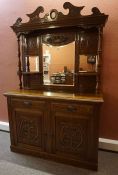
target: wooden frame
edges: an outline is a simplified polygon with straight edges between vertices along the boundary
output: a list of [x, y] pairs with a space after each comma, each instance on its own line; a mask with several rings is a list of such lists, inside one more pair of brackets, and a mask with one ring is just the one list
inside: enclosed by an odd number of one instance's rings
[[[22, 23], [22, 19], [18, 18], [12, 28], [17, 35], [18, 43], [18, 66], [19, 84], [20, 90], [6, 93], [8, 105], [8, 110], [10, 126], [11, 146], [11, 151], [39, 156], [64, 163], [66, 163], [77, 166], [94, 170], [97, 170], [98, 166], [98, 155], [99, 119], [100, 107], [103, 102], [103, 98], [101, 94], [101, 82], [102, 50], [102, 46], [103, 28], [107, 20], [108, 16], [103, 13], [101, 13], [97, 7], [92, 8], [92, 14], [82, 16], [81, 11], [85, 6], [77, 7], [66, 1], [63, 5], [64, 9], [69, 9], [68, 15], [64, 15], [63, 13], [53, 9], [42, 18], [39, 17], [40, 13], [44, 13], [44, 8], [41, 6], [36, 9], [33, 13], [26, 15], [29, 17], [29, 21], [25, 23]], [[42, 43], [47, 43], [56, 46], [71, 43], [73, 40], [75, 43], [75, 49], [74, 70], [73, 74], [74, 78], [74, 85], [70, 84], [67, 86], [62, 83], [61, 85], [56, 84], [50, 85], [45, 85], [43, 82], [43, 52]], [[82, 55], [97, 55], [97, 63], [96, 70], [92, 72], [80, 71], [80, 60]], [[39, 60], [39, 72], [30, 72], [30, 56], [38, 56]], [[91, 59], [88, 62], [93, 63]], [[67, 73], [65, 69], [65, 75]]]
[[[37, 89], [54, 90], [58, 90], [73, 91], [80, 92], [79, 89], [80, 84], [79, 79], [80, 74], [78, 74], [79, 70], [79, 59], [78, 61], [79, 54], [86, 54], [91, 55], [95, 54], [99, 55], [98, 64], [99, 68], [97, 68], [98, 72], [96, 74], [96, 92], [99, 93], [100, 91], [100, 76], [99, 78], [100, 66], [101, 54], [102, 46], [98, 43], [101, 43], [102, 35], [102, 29], [105, 24], [107, 20], [108, 16], [103, 13], [96, 7], [92, 7], [92, 14], [87, 16], [82, 16], [81, 11], [85, 6], [79, 7], [74, 7], [70, 2], [65, 2], [63, 6], [65, 10], [66, 9], [70, 9], [68, 15], [64, 15], [62, 12], [58, 12], [56, 9], [52, 9], [49, 13], [45, 14], [43, 18], [40, 18], [39, 15], [44, 12], [44, 8], [41, 6], [36, 9], [33, 13], [26, 15], [29, 17], [29, 21], [26, 23], [22, 23], [22, 19], [18, 18], [12, 28], [18, 37], [18, 44], [20, 48], [20, 36], [24, 36], [26, 38], [24, 42], [25, 47], [22, 51], [23, 59], [24, 60], [25, 55], [29, 56], [29, 53], [35, 55], [39, 55], [39, 79], [36, 80], [40, 82], [36, 86], [28, 86], [26, 82], [32, 81], [32, 79], [24, 78], [24, 74], [21, 69], [25, 70], [24, 65], [21, 65], [20, 59], [21, 51], [19, 48], [19, 69], [18, 71], [20, 83], [20, 89], [24, 88], [25, 89]], [[67, 86], [57, 85], [59, 86], [51, 85], [43, 85], [43, 65], [42, 46], [42, 42], [47, 42], [45, 43], [51, 42], [52, 45], [62, 45], [72, 41], [75, 35], [75, 59], [74, 86]], [[29, 60], [27, 56], [27, 66], [28, 74], [30, 74], [30, 69]], [[47, 37], [42, 40], [42, 36], [48, 33]], [[35, 38], [39, 39], [38, 43], [35, 42]], [[36, 78], [33, 74], [29, 77]], [[67, 35], [69, 40], [65, 36], [65, 31]], [[28, 47], [33, 47], [29, 51]], [[22, 77], [24, 82], [22, 84]], [[73, 34], [69, 33], [73, 31]], [[90, 64], [90, 59], [88, 59]], [[87, 93], [90, 91], [88, 89]], [[24, 61], [21, 62], [24, 64]], [[31, 37], [31, 43], [30, 39]], [[32, 43], [32, 45], [29, 44]]]

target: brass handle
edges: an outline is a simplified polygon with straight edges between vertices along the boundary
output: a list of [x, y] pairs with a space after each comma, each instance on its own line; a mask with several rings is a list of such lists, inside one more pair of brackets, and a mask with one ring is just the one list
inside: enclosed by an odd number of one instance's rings
[[69, 112], [74, 112], [78, 109], [77, 108], [72, 106], [68, 106], [67, 109]]
[[30, 101], [24, 101], [23, 103], [25, 104], [23, 105], [30, 106], [32, 105], [32, 102]]

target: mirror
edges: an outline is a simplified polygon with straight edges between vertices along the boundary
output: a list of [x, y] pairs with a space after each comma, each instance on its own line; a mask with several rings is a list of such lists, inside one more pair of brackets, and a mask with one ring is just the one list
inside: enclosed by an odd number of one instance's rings
[[29, 72], [39, 72], [39, 56], [29, 56], [28, 58], [26, 57], [25, 61], [26, 59], [26, 64], [25, 62], [26, 66], [26, 71], [27, 73], [29, 69]]
[[98, 61], [97, 55], [80, 55], [80, 61], [79, 65], [80, 69], [79, 67], [79, 72], [97, 72], [97, 59]]
[[[75, 43], [74, 41], [70, 43], [61, 36], [57, 37], [54, 37], [57, 39], [53, 41], [50, 37], [47, 44], [46, 42], [42, 44], [43, 46], [43, 83], [46, 85], [54, 85], [58, 84], [67, 86], [68, 85], [73, 85], [74, 83], [74, 73], [75, 55]], [[63, 43], [63, 45], [61, 45], [61, 40]], [[65, 41], [66, 43], [66, 44], [64, 43]], [[50, 42], [51, 44], [48, 43]]]

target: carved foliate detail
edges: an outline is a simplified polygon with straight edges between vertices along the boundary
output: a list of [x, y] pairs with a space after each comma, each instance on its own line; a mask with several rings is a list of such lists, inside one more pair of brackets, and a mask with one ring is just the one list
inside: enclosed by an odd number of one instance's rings
[[98, 48], [98, 32], [96, 31], [92, 31], [87, 30], [80, 32], [79, 41], [79, 53], [82, 54], [97, 54]]
[[[64, 9], [69, 11], [67, 15], [65, 15], [61, 12], [55, 9], [50, 10], [49, 13], [44, 14], [43, 18], [42, 16], [41, 18], [39, 14], [44, 12], [44, 8], [41, 6], [40, 6], [32, 13], [26, 15], [29, 17], [29, 21], [25, 23], [21, 23], [22, 19], [20, 18], [18, 18], [14, 25], [13, 24], [12, 28], [17, 34], [20, 30], [20, 32], [36, 30], [53, 27], [51, 28], [62, 26], [79, 26], [89, 27], [97, 25], [99, 26], [104, 25], [108, 17], [108, 15], [104, 15], [106, 14], [100, 12], [100, 11], [97, 7], [93, 7], [92, 10], [92, 14], [88, 15], [82, 15], [81, 12], [84, 7], [84, 6], [77, 7], [73, 5], [69, 2], [65, 2], [63, 6]], [[66, 23], [63, 23], [64, 22]]]
[[71, 151], [74, 151], [72, 152], [79, 150], [79, 148], [82, 144], [83, 140], [83, 133], [82, 129], [80, 125], [79, 126], [68, 124], [63, 122], [61, 123], [60, 124], [60, 143], [62, 147], [66, 147], [66, 149], [71, 149]]
[[27, 45], [28, 49], [28, 50], [32, 50], [37, 49], [37, 37], [34, 37], [26, 39], [29, 41], [27, 41], [28, 47]]
[[[26, 15], [30, 18], [28, 23], [41, 23], [53, 21], [62, 20], [74, 17], [75, 18], [81, 17], [82, 16], [81, 14], [81, 10], [85, 7], [83, 6], [77, 7], [73, 5], [69, 2], [65, 2], [63, 6], [64, 9], [68, 9], [69, 11], [70, 12], [66, 15], [65, 16], [62, 12], [58, 12], [56, 9], [52, 9], [49, 13], [45, 14], [43, 18], [40, 18], [39, 14], [44, 12], [44, 8], [41, 6], [38, 7], [33, 13], [29, 14]], [[92, 13], [91, 16], [94, 15], [94, 16], [97, 15], [103, 15], [97, 7], [93, 7], [92, 9]], [[20, 18], [18, 18], [15, 23], [14, 26], [19, 26], [21, 23], [22, 19]], [[83, 17], [85, 17], [84, 15]]]
[[39, 14], [44, 12], [44, 8], [41, 6], [39, 6], [33, 13], [29, 14], [26, 15], [30, 18], [30, 21], [28, 21], [33, 23], [34, 22], [40, 22], [41, 21], [41, 17], [40, 19]]
[[22, 19], [19, 17], [14, 24], [14, 26], [18, 26], [22, 24], [21, 23]]
[[101, 13], [99, 9], [97, 7], [93, 7], [91, 11], [94, 13], [91, 15], [99, 15], [103, 14], [104, 16], [104, 13]]
[[[58, 19], [60, 13], [55, 9], [52, 9], [49, 13], [45, 14], [44, 18], [42, 18], [42, 22], [54, 21]], [[63, 15], [62, 12], [61, 15]]]
[[72, 154], [79, 153], [80, 155], [80, 151], [82, 154], [85, 154], [86, 150], [84, 149], [86, 149], [86, 145], [87, 139], [86, 135], [85, 135], [87, 127], [87, 123], [86, 121], [82, 122], [80, 120], [80, 125], [77, 121], [77, 123], [74, 123], [70, 121], [63, 121], [63, 118], [61, 121], [57, 121], [56, 126], [57, 127], [56, 134], [56, 139], [57, 137], [56, 144], [56, 150], [59, 151], [63, 152], [67, 153], [65, 152], [70, 152]]
[[41, 146], [41, 120], [39, 121], [40, 120], [35, 117], [32, 118], [32, 119], [28, 117], [24, 114], [17, 114], [16, 116], [17, 135], [18, 139], [17, 137], [19, 143], [28, 144], [28, 145], [37, 146]]
[[80, 14], [81, 11], [84, 7], [85, 6], [77, 7], [73, 5], [69, 2], [65, 2], [63, 6], [65, 10], [66, 9], [69, 9], [69, 14], [67, 15], [72, 16], [77, 16], [75, 15], [80, 16], [81, 16], [81, 12]]
[[68, 44], [74, 41], [75, 39], [74, 35], [70, 35], [70, 33], [62, 33], [64, 34], [61, 33], [59, 34], [48, 34], [43, 36], [42, 39], [43, 43], [55, 46], [59, 46]]
[[27, 45], [26, 49], [27, 47], [26, 53], [27, 51], [28, 55], [37, 55], [38, 53], [38, 44], [37, 37], [29, 37], [31, 38], [26, 38], [27, 42], [26, 40]]
[[81, 11], [84, 7], [85, 6], [77, 7], [73, 5], [69, 2], [65, 2], [63, 6], [65, 10], [66, 9], [69, 9], [69, 11], [68, 15], [65, 15], [61, 12], [59, 12], [55, 9], [53, 9], [48, 13], [44, 16], [44, 22], [52, 21], [59, 20], [67, 19], [68, 18], [77, 16], [76, 17], [82, 16], [81, 15], [80, 11], [81, 13]]

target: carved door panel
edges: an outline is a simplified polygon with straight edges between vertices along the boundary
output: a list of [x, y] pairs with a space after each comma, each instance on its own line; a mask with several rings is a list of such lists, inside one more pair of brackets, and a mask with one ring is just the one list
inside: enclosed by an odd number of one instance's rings
[[38, 55], [39, 54], [38, 51], [39, 53], [38, 42], [38, 37], [30, 37], [26, 39], [27, 47], [26, 53], [28, 53], [30, 55]]
[[43, 112], [41, 111], [30, 110], [20, 109], [16, 108], [13, 112], [14, 124], [14, 133], [15, 145], [21, 148], [35, 149], [42, 150], [43, 148], [43, 117], [44, 119]]
[[99, 40], [98, 36], [98, 32], [96, 31], [83, 31], [85, 32], [80, 32], [79, 37], [79, 54], [97, 54], [98, 48], [98, 38]]
[[53, 114], [52, 119], [53, 117], [53, 132], [53, 153], [59, 156], [65, 156], [65, 158], [77, 159], [81, 159], [84, 160], [88, 159], [89, 146], [87, 146], [91, 143], [89, 143], [90, 127], [90, 120], [88, 116], [79, 116], [70, 111], [70, 112], [67, 113], [56, 111]]

